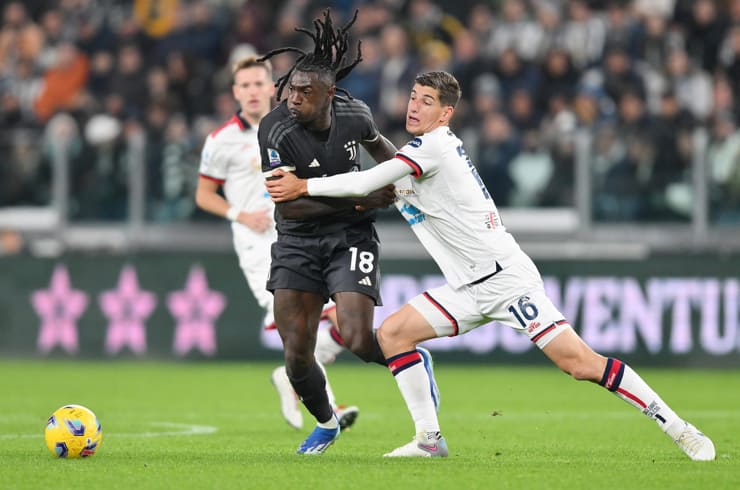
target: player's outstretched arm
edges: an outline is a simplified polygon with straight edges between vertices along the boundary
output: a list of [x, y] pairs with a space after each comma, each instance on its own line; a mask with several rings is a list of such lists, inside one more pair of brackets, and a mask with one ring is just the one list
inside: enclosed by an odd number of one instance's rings
[[401, 160], [392, 159], [370, 169], [359, 172], [352, 172], [319, 178], [306, 179], [298, 179], [295, 175], [278, 170], [273, 171], [274, 178], [266, 182], [266, 188], [275, 202], [281, 202], [308, 195], [313, 196], [338, 197], [355, 197], [366, 196], [374, 191], [379, 190], [405, 176], [414, 170]]

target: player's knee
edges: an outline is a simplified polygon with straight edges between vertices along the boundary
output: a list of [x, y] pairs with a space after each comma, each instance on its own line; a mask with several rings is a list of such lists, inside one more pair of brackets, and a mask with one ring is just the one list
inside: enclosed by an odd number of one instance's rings
[[314, 361], [314, 360], [310, 352], [308, 353], [301, 351], [291, 350], [285, 349], [285, 365], [289, 377], [300, 378], [304, 376], [309, 370]]
[[352, 336], [354, 337], [344, 339], [344, 343], [345, 347], [362, 360], [366, 362], [372, 362], [375, 357], [374, 341], [371, 336]]
[[386, 320], [381, 325], [377, 331], [376, 334], [379, 343], [383, 348], [392, 347], [397, 343], [403, 339], [403, 332], [400, 324]]

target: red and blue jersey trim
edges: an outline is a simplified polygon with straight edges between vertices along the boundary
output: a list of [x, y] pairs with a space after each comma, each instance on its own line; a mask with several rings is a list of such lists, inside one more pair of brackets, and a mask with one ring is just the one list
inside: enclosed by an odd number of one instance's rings
[[200, 177], [217, 183], [221, 185], [223, 185], [225, 181], [225, 179], [221, 179], [217, 178], [201, 173], [199, 175]]
[[416, 178], [419, 178], [423, 173], [423, 168], [415, 161], [406, 155], [399, 152], [396, 152], [395, 158], [399, 159], [411, 167], [413, 171], [412, 175]]

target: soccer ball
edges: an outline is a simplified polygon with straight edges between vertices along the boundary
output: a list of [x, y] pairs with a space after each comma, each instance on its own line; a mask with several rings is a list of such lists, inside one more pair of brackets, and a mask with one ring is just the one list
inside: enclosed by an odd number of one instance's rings
[[48, 450], [57, 458], [85, 458], [93, 455], [100, 446], [102, 439], [102, 429], [97, 417], [92, 411], [82, 405], [66, 405], [54, 411], [47, 421], [45, 432], [45, 439]]

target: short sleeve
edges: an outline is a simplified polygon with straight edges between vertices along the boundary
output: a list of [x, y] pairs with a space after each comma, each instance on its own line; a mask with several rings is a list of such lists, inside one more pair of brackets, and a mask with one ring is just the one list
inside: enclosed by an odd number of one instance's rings
[[199, 174], [204, 177], [218, 182], [223, 183], [226, 179], [228, 167], [228, 158], [224, 158], [219, 148], [217, 140], [212, 135], [208, 135], [202, 149], [199, 170]]
[[412, 175], [416, 178], [432, 174], [437, 170], [441, 153], [434, 143], [433, 137], [429, 137], [429, 135], [415, 137], [407, 143], [396, 153], [395, 158], [404, 162], [413, 169]]
[[274, 124], [265, 123], [264, 119], [258, 130], [258, 138], [260, 150], [261, 164], [263, 175], [267, 176], [274, 170], [280, 168], [287, 171], [295, 171], [295, 166], [290, 160], [286, 161], [284, 153], [277, 141], [275, 134], [283, 134], [279, 129], [280, 121]]

